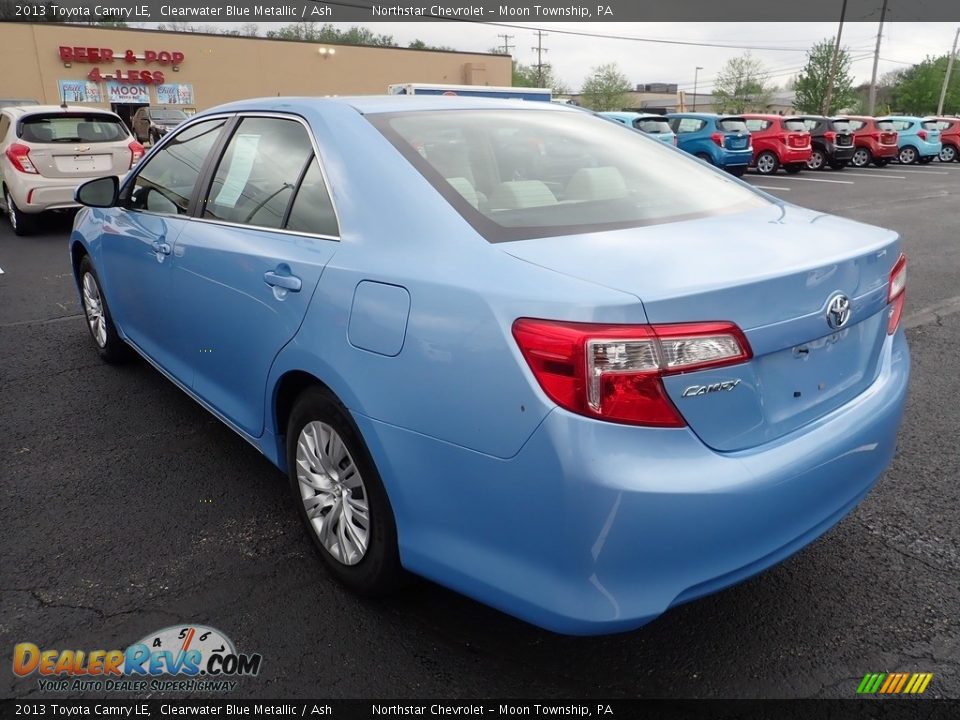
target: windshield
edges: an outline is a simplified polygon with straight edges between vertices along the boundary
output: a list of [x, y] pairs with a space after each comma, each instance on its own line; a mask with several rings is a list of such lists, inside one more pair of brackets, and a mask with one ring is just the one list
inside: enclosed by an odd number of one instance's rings
[[125, 139], [128, 133], [118, 117], [99, 113], [58, 113], [31, 115], [23, 119], [19, 127], [18, 136], [25, 141], [39, 143], [85, 143], [112, 142]]
[[151, 111], [151, 116], [157, 121], [179, 122], [186, 119], [186, 114], [179, 110], [165, 109], [167, 110], [157, 110]]
[[662, 118], [638, 118], [634, 123], [634, 127], [646, 133], [656, 134], [667, 133], [671, 133], [672, 131], [667, 120]]
[[789, 120], [783, 120], [783, 128], [789, 131], [804, 132], [808, 130], [806, 123], [802, 120], [796, 119], [791, 119]]
[[718, 120], [718, 124], [721, 129], [727, 132], [748, 132], [747, 124], [743, 118], [722, 118]]
[[583, 113], [524, 110], [449, 110], [445, 111], [367, 115], [368, 119], [478, 232], [492, 242], [592, 232], [648, 225], [736, 211], [770, 202], [731, 179], [658, 143], [651, 143], [638, 136], [626, 134], [608, 122]]

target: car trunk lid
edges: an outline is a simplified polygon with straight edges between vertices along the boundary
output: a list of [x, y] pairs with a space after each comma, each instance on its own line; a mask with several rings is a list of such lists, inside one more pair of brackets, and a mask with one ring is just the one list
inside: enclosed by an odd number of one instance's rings
[[750, 134], [744, 117], [722, 117], [717, 119], [717, 125], [723, 133], [723, 142], [722, 147], [727, 150], [746, 150], [750, 145]]
[[[511, 243], [503, 248], [512, 256], [576, 277], [634, 294], [641, 299], [650, 324], [717, 321], [735, 322], [746, 334], [754, 355], [743, 364], [664, 377], [665, 390], [693, 431], [708, 445], [719, 451], [742, 450], [780, 437], [843, 405], [870, 385], [878, 373], [881, 352], [887, 333], [887, 292], [890, 272], [900, 254], [897, 234], [796, 208], [775, 206], [756, 211], [673, 224], [666, 242], [663, 226]], [[839, 328], [828, 323], [829, 304], [840, 295], [848, 299], [852, 313]]]
[[112, 174], [121, 175], [130, 168], [132, 156], [129, 144], [131, 140], [118, 117], [103, 113], [64, 112], [60, 113], [39, 113], [27, 116], [20, 121], [18, 128], [19, 141], [28, 147], [30, 159], [40, 175], [50, 178], [75, 178], [99, 176]]

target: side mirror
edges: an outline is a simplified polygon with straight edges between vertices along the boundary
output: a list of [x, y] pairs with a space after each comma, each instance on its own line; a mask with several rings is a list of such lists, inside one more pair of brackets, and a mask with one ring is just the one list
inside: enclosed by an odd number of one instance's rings
[[119, 196], [119, 179], [115, 176], [105, 176], [88, 181], [78, 187], [75, 192], [74, 197], [75, 201], [85, 206], [99, 208], [106, 208], [113, 207], [117, 204]]

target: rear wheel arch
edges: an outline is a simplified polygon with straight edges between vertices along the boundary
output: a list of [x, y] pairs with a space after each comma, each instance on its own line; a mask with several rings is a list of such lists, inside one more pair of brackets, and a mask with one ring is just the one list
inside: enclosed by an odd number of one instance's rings
[[79, 289], [81, 284], [80, 273], [80, 265], [84, 257], [91, 255], [81, 242], [77, 241], [72, 243], [70, 248], [73, 273], [76, 284]]

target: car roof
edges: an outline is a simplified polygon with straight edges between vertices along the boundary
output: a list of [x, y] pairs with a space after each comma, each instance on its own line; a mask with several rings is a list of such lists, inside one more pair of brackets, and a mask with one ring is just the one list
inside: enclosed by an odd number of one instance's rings
[[367, 96], [302, 97], [264, 97], [230, 103], [206, 110], [204, 114], [215, 112], [267, 111], [306, 112], [332, 105], [348, 106], [363, 114], [428, 111], [455, 109], [529, 109], [547, 112], [579, 112], [570, 105], [538, 101], [511, 100], [494, 98], [428, 95], [371, 95]]
[[768, 119], [772, 120], [785, 118], [790, 116], [783, 116], [778, 114], [768, 113], [744, 113], [740, 116], [747, 118], [756, 119]]
[[918, 116], [896, 115], [888, 115], [876, 118], [876, 119], [881, 120], [896, 120], [915, 121], [919, 121], [922, 119]]
[[66, 107], [59, 105], [31, 105], [27, 106], [16, 106], [3, 108], [3, 110], [12, 114], [22, 117], [34, 114], [79, 113], [83, 113], [90, 114], [95, 113], [118, 117], [116, 114], [111, 111], [99, 108], [93, 108], [88, 106], [68, 105]]

